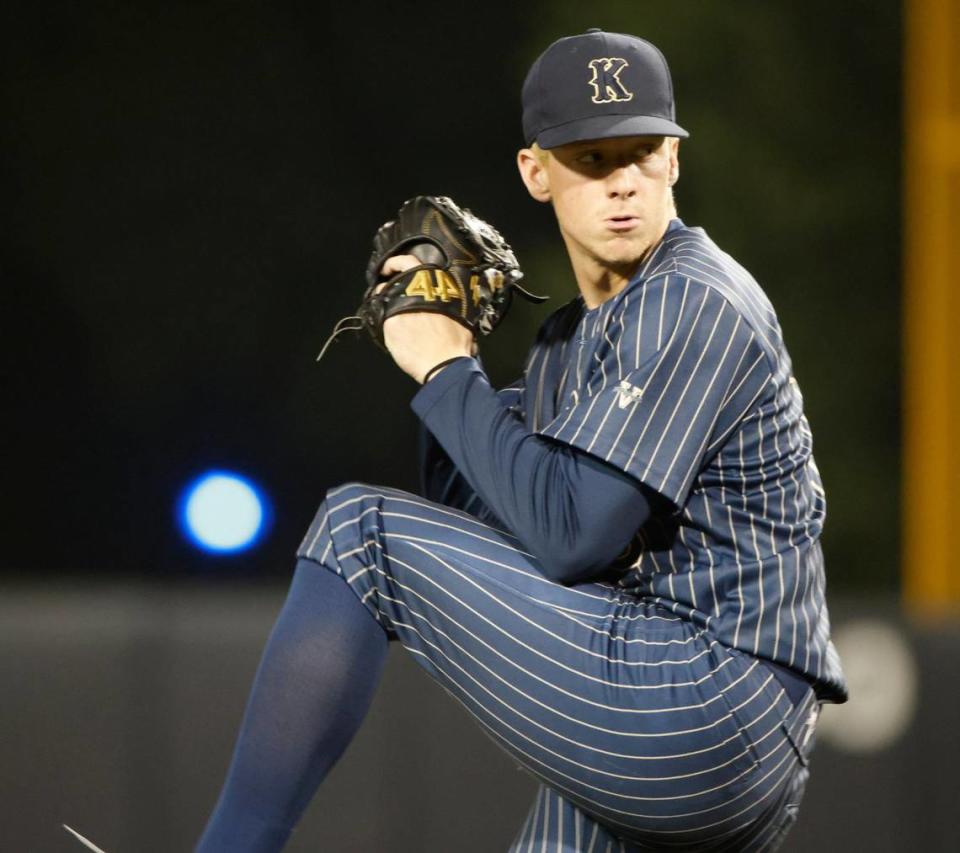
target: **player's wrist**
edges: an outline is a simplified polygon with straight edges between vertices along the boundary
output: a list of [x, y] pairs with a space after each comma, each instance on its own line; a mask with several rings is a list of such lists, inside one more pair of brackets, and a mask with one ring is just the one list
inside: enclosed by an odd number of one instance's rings
[[471, 358], [472, 356], [465, 354], [460, 354], [444, 360], [436, 364], [425, 372], [421, 381], [421, 385], [425, 384], [440, 373], [449, 365], [453, 362], [463, 358]]

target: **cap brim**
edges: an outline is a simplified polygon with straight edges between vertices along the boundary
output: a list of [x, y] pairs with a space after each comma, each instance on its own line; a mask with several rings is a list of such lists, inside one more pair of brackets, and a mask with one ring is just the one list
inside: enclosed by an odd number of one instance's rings
[[690, 134], [673, 121], [654, 116], [618, 115], [606, 115], [583, 118], [541, 131], [536, 140], [541, 148], [549, 149], [573, 142], [616, 137], [649, 135], [687, 138]]

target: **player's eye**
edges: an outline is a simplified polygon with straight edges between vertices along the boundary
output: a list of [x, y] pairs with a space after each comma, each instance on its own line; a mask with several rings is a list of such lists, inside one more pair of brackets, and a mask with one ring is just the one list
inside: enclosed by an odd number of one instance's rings
[[577, 162], [584, 165], [594, 165], [602, 161], [602, 155], [597, 151], [586, 151], [577, 156]]

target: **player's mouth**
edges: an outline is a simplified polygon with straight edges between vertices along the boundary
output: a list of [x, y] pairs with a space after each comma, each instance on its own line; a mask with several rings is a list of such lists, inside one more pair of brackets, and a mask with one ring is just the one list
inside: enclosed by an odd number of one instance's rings
[[626, 231], [631, 230], [639, 225], [640, 221], [639, 217], [626, 215], [609, 217], [605, 221], [608, 228], [615, 231]]

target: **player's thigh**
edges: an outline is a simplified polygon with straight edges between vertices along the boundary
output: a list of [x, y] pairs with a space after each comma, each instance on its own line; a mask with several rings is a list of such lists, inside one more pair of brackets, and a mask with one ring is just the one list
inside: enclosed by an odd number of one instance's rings
[[297, 554], [341, 574], [377, 620], [430, 668], [442, 683], [507, 725], [531, 718], [557, 739], [574, 737], [571, 729], [585, 726], [592, 746], [609, 737], [611, 750], [622, 732], [657, 724], [640, 721], [650, 707], [664, 703], [673, 686], [690, 680], [684, 670], [692, 660], [706, 671], [709, 645], [701, 632], [657, 606], [636, 601], [611, 584], [591, 583], [567, 586], [550, 581], [516, 538], [467, 514], [396, 489], [353, 483], [329, 491]]

